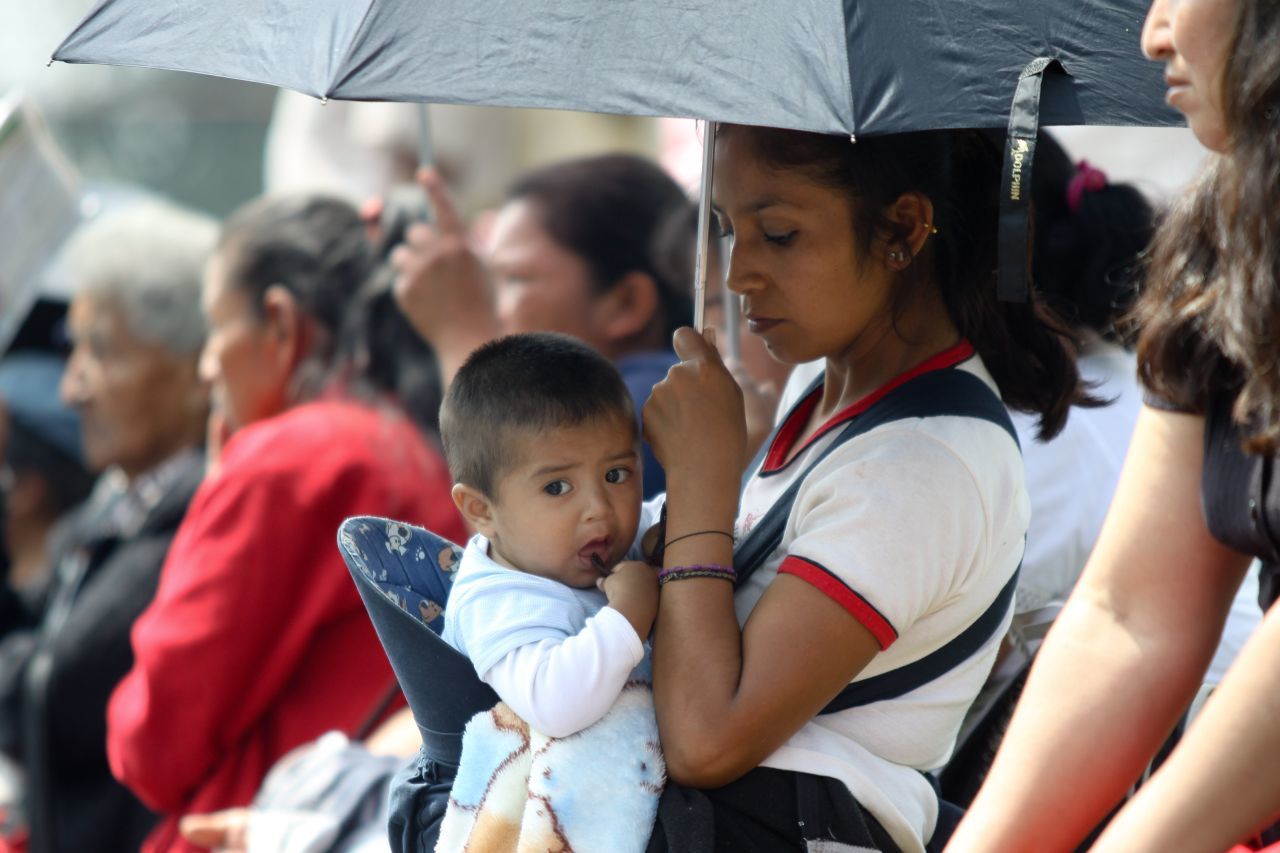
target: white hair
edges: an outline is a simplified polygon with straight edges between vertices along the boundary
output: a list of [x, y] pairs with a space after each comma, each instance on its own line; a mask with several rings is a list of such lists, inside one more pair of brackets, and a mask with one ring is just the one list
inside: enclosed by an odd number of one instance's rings
[[219, 234], [215, 219], [165, 202], [147, 202], [122, 211], [110, 213], [82, 225], [67, 248], [72, 283], [76, 293], [116, 300], [133, 334], [183, 356], [199, 352], [206, 334], [200, 299], [204, 267], [213, 250]]

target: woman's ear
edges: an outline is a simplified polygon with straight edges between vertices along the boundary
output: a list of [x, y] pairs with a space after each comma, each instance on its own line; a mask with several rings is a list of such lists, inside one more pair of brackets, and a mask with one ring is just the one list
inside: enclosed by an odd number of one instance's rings
[[207, 417], [211, 402], [210, 386], [202, 377], [198, 358], [179, 363], [180, 379], [181, 387], [185, 389], [185, 399], [183, 403], [189, 415], [203, 422]]
[[479, 490], [458, 482], [452, 487], [451, 494], [454, 503], [468, 525], [477, 532], [487, 537], [491, 538], [495, 528], [495, 519], [491, 500]]
[[649, 331], [660, 305], [657, 283], [649, 274], [636, 270], [623, 276], [605, 293], [598, 298], [595, 313], [595, 323], [600, 335], [611, 343], [620, 343], [644, 334]]
[[294, 294], [282, 285], [275, 284], [268, 287], [263, 293], [261, 309], [264, 317], [263, 322], [269, 342], [273, 345], [273, 361], [275, 366], [285, 369], [290, 376], [294, 369], [305, 357], [310, 346], [307, 333], [306, 317]]
[[886, 215], [895, 225], [894, 232], [902, 237], [887, 243], [888, 264], [893, 268], [901, 269], [908, 265], [911, 259], [921, 252], [931, 234], [935, 233], [933, 202], [923, 193], [913, 191], [902, 194], [887, 211]]

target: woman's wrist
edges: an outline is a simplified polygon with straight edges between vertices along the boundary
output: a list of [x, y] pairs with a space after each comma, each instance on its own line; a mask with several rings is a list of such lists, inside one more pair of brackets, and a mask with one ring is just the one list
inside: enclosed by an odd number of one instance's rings
[[739, 479], [722, 476], [718, 478], [707, 477], [673, 475], [668, 471], [666, 496], [669, 535], [673, 537], [685, 532], [704, 530], [732, 531], [737, 517]]
[[736, 496], [745, 466], [737, 447], [717, 447], [715, 452], [707, 452], [691, 445], [681, 446], [678, 453], [672, 452], [672, 448], [666, 447], [665, 459], [661, 453], [659, 459], [663, 466], [667, 483], [682, 483], [690, 487], [722, 488], [728, 486]]
[[719, 536], [726, 537], [732, 546], [734, 539], [733, 530], [709, 529], [704, 530], [699, 530], [683, 533], [667, 531], [663, 547], [668, 548], [682, 541], [698, 537], [709, 536]]

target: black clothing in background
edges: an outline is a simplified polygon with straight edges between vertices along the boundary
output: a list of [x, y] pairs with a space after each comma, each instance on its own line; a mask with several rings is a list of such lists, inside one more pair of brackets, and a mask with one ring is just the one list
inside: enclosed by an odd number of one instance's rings
[[38, 628], [8, 636], [0, 647], [0, 747], [23, 767], [31, 853], [86, 853], [136, 850], [157, 818], [111, 776], [106, 755], [106, 707], [112, 691], [133, 664], [129, 630], [155, 594], [161, 568], [175, 532], [204, 473], [204, 458], [194, 450], [184, 451], [122, 489], [112, 487], [107, 474], [52, 547], [54, 575], [46, 609]]
[[1241, 432], [1231, 415], [1235, 393], [1214, 395], [1207, 408], [1201, 498], [1208, 529], [1216, 539], [1236, 550], [1257, 557], [1262, 562], [1259, 590], [1259, 604], [1265, 612], [1280, 595], [1280, 482], [1277, 482], [1275, 457], [1246, 454], [1241, 447]]

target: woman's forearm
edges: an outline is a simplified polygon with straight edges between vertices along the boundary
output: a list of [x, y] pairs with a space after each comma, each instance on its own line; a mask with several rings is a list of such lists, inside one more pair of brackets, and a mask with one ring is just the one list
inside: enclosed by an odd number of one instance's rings
[[1280, 700], [1274, 677], [1280, 670], [1280, 611], [1273, 608], [1171, 757], [1120, 813], [1099, 841], [1094, 851], [1178, 851], [1218, 853], [1273, 822], [1280, 813], [1280, 763], [1273, 758], [1280, 753]]
[[990, 775], [947, 850], [951, 851], [1062, 850], [1074, 848], [1125, 794], [1162, 741], [1195, 691], [1199, 679], [1195, 661], [1186, 667], [1173, 659], [1178, 652], [1135, 637], [1105, 607], [1079, 595], [1063, 611], [1040, 652]]
[[[716, 735], [726, 725], [742, 668], [742, 639], [734, 608], [733, 585], [721, 579], [693, 578], [668, 583], [662, 587], [653, 646], [655, 704], [669, 772], [676, 781], [690, 783], [715, 764]], [[732, 538], [713, 533], [672, 541], [688, 533], [713, 530], [732, 531], [737, 500], [724, 500], [724, 492], [698, 480], [682, 483], [679, 472], [668, 472], [667, 547], [664, 560], [665, 567], [712, 564], [731, 565], [733, 558]]]
[[1194, 694], [1216, 646], [1232, 599], [1248, 560], [1211, 538], [1199, 506], [1204, 419], [1145, 408], [1137, 423], [1117, 492], [1087, 568], [1040, 652], [990, 775], [947, 849], [957, 852], [1073, 848], [1113, 807], [1144, 768]]
[[718, 741], [731, 722], [729, 716], [742, 666], [741, 637], [734, 615], [731, 584], [719, 579], [690, 579], [667, 585], [660, 604], [653, 652], [655, 705], [670, 775], [679, 783], [698, 785], [720, 770], [719, 764], [725, 757]]

